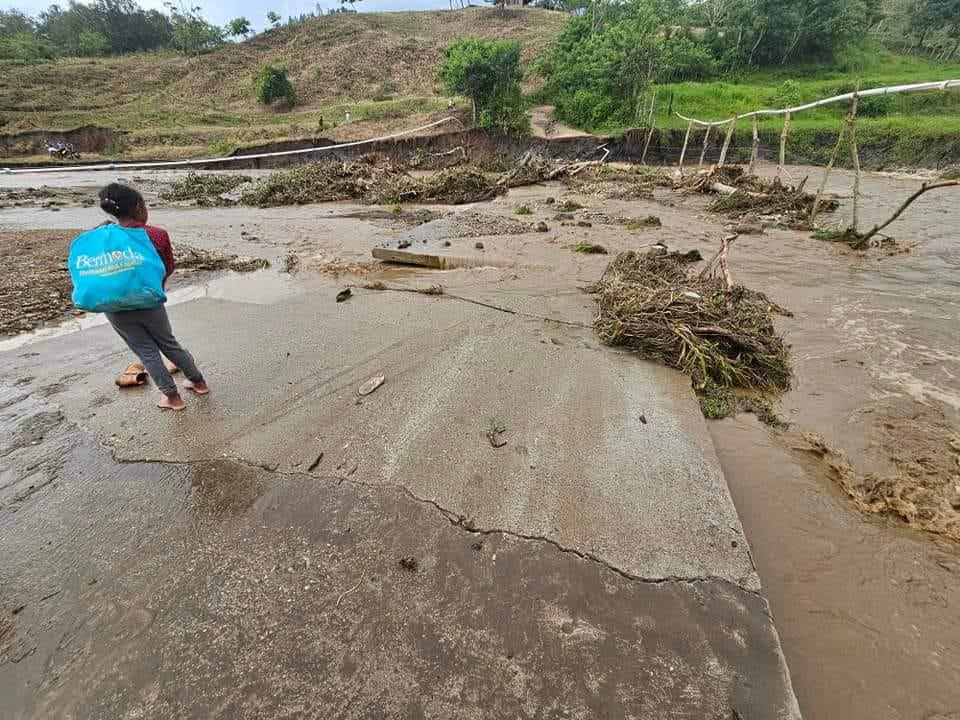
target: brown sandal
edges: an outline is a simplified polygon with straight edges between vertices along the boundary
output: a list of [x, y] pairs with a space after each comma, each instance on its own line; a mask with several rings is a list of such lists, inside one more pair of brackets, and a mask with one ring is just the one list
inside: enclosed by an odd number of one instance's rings
[[127, 367], [115, 381], [117, 386], [122, 388], [139, 386], [145, 384], [148, 376], [142, 363], [132, 363]]
[[174, 374], [179, 373], [179, 368], [172, 362], [168, 359], [164, 358], [164, 363], [165, 367], [169, 373]]

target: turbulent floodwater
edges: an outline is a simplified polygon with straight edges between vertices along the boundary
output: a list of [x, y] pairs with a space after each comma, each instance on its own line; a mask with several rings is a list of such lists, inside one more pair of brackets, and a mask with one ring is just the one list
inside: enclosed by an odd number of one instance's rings
[[[772, 432], [749, 417], [711, 423], [711, 431], [777, 622], [801, 707], [807, 720], [897, 718], [960, 718], [960, 629], [955, 612], [960, 605], [960, 549], [956, 543], [909, 529], [892, 519], [862, 515], [833, 482], [828, 468], [818, 458], [798, 449], [797, 434]], [[928, 193], [888, 229], [901, 243], [919, 243], [911, 252], [895, 256], [855, 258], [797, 233], [772, 231], [763, 238], [740, 238], [734, 279], [764, 290], [797, 314], [782, 325], [793, 348], [797, 377], [794, 390], [783, 399], [781, 410], [796, 431], [815, 431], [846, 454], [861, 473], [929, 472], [938, 482], [947, 471], [957, 480], [958, 466], [947, 441], [960, 436], [960, 212], [956, 189]], [[864, 182], [864, 225], [878, 221], [918, 186], [917, 179], [873, 176]], [[848, 194], [850, 177], [843, 173], [831, 184], [838, 194]], [[794, 169], [795, 174], [810, 172], [810, 183], [820, 178], [816, 169]], [[850, 212], [846, 199], [837, 216]]]

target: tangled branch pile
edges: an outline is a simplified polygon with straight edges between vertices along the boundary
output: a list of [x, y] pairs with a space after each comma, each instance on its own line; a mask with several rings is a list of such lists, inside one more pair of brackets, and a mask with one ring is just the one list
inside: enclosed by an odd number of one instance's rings
[[678, 369], [690, 375], [697, 390], [702, 393], [718, 388], [737, 388], [767, 393], [783, 392], [790, 387], [791, 371], [788, 349], [773, 327], [773, 314], [787, 314], [763, 294], [740, 286], [729, 286], [722, 277], [712, 276], [712, 263], [699, 276], [690, 269], [698, 255], [661, 251], [628, 252], [618, 255], [608, 266], [601, 279], [591, 290], [598, 295], [598, 312], [594, 326], [603, 343], [631, 348], [647, 358]]
[[251, 181], [250, 177], [241, 175], [225, 174], [202, 174], [191, 172], [184, 177], [175, 181], [165, 190], [160, 194], [163, 199], [175, 201], [195, 200], [202, 204], [216, 204], [220, 195], [230, 192], [239, 186]]
[[[784, 185], [778, 177], [767, 179], [754, 175], [745, 174], [740, 166], [720, 166], [699, 173], [685, 180], [681, 186], [684, 190], [717, 194], [709, 209], [714, 212], [725, 213], [738, 217], [751, 213], [779, 216], [782, 221], [791, 224], [806, 222], [810, 215], [816, 195], [804, 191], [805, 180], [796, 186]], [[818, 206], [821, 211], [833, 211], [839, 206], [836, 198], [822, 198]]]
[[620, 163], [614, 164], [597, 164], [586, 168], [580, 173], [567, 175], [564, 179], [567, 185], [574, 191], [583, 195], [590, 195], [606, 199], [625, 199], [652, 198], [655, 187], [673, 187], [673, 182], [668, 175], [658, 168]]
[[397, 166], [384, 163], [360, 162], [333, 162], [313, 163], [274, 173], [242, 196], [242, 203], [259, 207], [305, 204], [352, 199], [372, 204], [389, 204], [405, 202], [435, 202], [459, 204], [490, 199], [506, 190], [490, 182], [484, 174], [471, 167], [457, 167], [443, 170], [421, 179], [414, 178]]

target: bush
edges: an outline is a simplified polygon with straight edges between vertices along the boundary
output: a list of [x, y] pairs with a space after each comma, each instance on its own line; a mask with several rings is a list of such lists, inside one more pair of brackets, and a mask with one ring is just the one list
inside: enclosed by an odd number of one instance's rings
[[28, 63], [53, 59], [56, 54], [54, 47], [47, 41], [31, 33], [23, 32], [6, 37], [0, 38], [0, 59], [11, 60]]
[[269, 105], [278, 100], [284, 101], [286, 104], [293, 105], [296, 101], [294, 89], [287, 76], [284, 68], [268, 64], [257, 71], [253, 76], [253, 81], [255, 96], [260, 103]]
[[771, 102], [776, 109], [781, 109], [790, 107], [794, 107], [802, 103], [801, 92], [799, 84], [793, 80], [786, 80], [780, 86], [771, 98]]
[[[896, 99], [891, 95], [880, 95], [862, 98], [858, 99], [858, 116], [869, 117], [884, 117], [894, 111]], [[857, 89], [855, 83], [842, 83], [836, 87], [832, 94], [838, 95], [852, 92]], [[860, 82], [860, 89], [868, 89], [887, 85], [881, 80], [867, 79]]]
[[684, 35], [679, 35], [665, 40], [661, 51], [660, 66], [658, 73], [659, 82], [667, 82], [689, 80], [701, 81], [709, 79], [717, 75], [720, 69], [717, 62], [711, 53], [709, 46]]
[[612, 123], [617, 124], [629, 121], [629, 108], [619, 104], [614, 98], [606, 97], [597, 92], [584, 89], [579, 89], [571, 96], [557, 96], [556, 101], [556, 114], [560, 117], [576, 126], [594, 130], [601, 129]]
[[78, 55], [85, 57], [91, 57], [102, 56], [108, 54], [110, 46], [109, 38], [101, 33], [93, 31], [84, 31], [79, 34], [78, 41]]

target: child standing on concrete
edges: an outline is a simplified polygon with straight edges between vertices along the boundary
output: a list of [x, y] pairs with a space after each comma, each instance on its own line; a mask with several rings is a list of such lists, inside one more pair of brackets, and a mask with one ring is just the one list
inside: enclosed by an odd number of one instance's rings
[[[186, 375], [184, 387], [198, 395], [207, 395], [209, 390], [191, 355], [181, 347], [172, 332], [165, 307], [162, 303], [153, 308], [105, 313], [111, 325], [140, 360], [162, 394], [156, 405], [161, 409], [182, 410], [186, 407], [175, 382], [163, 360], [163, 354]], [[100, 208], [115, 218], [120, 226], [131, 228], [143, 228], [156, 249], [165, 266], [164, 284], [174, 269], [174, 256], [168, 233], [159, 227], [147, 225], [148, 213], [143, 197], [132, 187], [118, 183], [110, 183], [99, 192]]]

